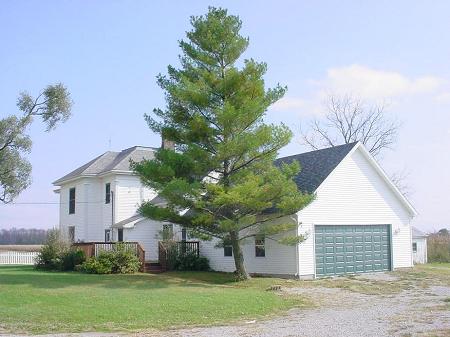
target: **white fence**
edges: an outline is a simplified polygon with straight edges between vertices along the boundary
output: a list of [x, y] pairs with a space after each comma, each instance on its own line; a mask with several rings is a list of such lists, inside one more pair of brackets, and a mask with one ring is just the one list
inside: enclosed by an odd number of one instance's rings
[[38, 252], [34, 252], [14, 251], [0, 251], [0, 265], [33, 265], [38, 254]]

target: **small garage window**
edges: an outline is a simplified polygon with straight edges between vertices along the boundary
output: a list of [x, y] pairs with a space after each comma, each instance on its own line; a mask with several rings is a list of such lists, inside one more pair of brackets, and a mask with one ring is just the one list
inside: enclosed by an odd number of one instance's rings
[[256, 236], [255, 239], [255, 256], [258, 257], [265, 257], [265, 240], [264, 236]]
[[226, 246], [224, 246], [224, 256], [227, 257], [231, 257], [232, 255], [232, 246], [228, 245]]
[[417, 244], [418, 243], [414, 242], [412, 244], [412, 249], [415, 254], [417, 251]]

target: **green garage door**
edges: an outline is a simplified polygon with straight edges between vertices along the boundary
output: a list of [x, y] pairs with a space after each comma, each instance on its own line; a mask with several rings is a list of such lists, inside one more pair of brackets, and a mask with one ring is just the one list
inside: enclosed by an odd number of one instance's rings
[[324, 276], [339, 275], [347, 273], [358, 273], [391, 270], [390, 231], [389, 225], [315, 225], [315, 232], [316, 276]]

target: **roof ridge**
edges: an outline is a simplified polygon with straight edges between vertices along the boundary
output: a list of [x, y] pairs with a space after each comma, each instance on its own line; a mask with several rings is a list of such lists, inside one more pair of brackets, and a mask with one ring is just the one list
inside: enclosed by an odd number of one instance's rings
[[357, 141], [350, 143], [346, 143], [334, 146], [332, 146], [315, 150], [308, 151], [290, 155], [282, 157], [277, 158], [276, 160], [281, 159], [287, 159], [287, 158], [305, 154], [312, 154], [312, 153], [321, 151], [334, 149], [348, 146], [352, 148], [357, 144], [360, 142], [358, 141]]

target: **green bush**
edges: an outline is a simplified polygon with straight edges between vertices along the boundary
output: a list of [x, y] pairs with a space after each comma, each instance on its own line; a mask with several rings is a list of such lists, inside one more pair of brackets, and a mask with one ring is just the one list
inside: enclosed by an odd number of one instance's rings
[[80, 270], [88, 273], [105, 274], [128, 274], [138, 272], [140, 265], [140, 261], [134, 251], [128, 250], [124, 244], [118, 244], [110, 251], [103, 251], [96, 257], [89, 259], [81, 266]]
[[187, 253], [189, 254], [179, 255], [174, 258], [173, 265], [173, 270], [184, 271], [206, 271], [210, 270], [209, 261], [206, 257], [199, 256], [193, 253]]
[[66, 271], [71, 271], [76, 270], [78, 265], [79, 266], [84, 263], [86, 259], [85, 254], [82, 250], [76, 249], [69, 249], [61, 254], [61, 270]]
[[88, 273], [97, 274], [111, 274], [112, 272], [112, 264], [110, 259], [108, 255], [106, 254], [101, 253], [98, 257], [94, 257], [90, 258], [83, 263], [79, 269], [80, 271]]
[[442, 234], [440, 232], [429, 235], [427, 239], [427, 246], [428, 250], [427, 254], [428, 258], [428, 262], [450, 263], [450, 235]]
[[69, 249], [69, 245], [62, 239], [59, 231], [55, 229], [49, 231], [45, 244], [42, 247], [36, 259], [35, 266], [36, 269], [47, 270], [61, 270], [63, 264], [62, 257], [63, 253]]

